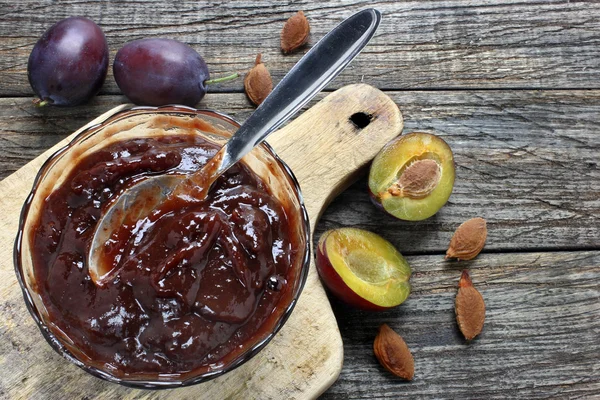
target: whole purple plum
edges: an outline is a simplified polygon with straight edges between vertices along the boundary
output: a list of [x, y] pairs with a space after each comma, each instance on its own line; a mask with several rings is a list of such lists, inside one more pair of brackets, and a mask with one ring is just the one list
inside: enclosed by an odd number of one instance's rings
[[113, 64], [113, 72], [116, 81], [123, 94], [136, 104], [155, 106], [170, 104], [178, 104], [194, 106], [203, 98], [206, 92], [209, 75], [207, 65], [201, 56], [190, 46], [176, 40], [160, 38], [139, 39], [128, 43], [118, 51]]
[[38, 105], [72, 106], [84, 103], [91, 99], [100, 89], [106, 77], [108, 66], [108, 48], [105, 36], [100, 27], [91, 20], [81, 17], [71, 17], [60, 21], [48, 29], [35, 45], [28, 60], [28, 75], [29, 81], [34, 91], [39, 98]]

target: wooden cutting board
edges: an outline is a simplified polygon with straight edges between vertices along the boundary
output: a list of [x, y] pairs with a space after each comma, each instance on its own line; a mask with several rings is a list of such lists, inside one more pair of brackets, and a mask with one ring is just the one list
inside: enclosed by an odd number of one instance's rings
[[[48, 157], [68, 142], [69, 137], [0, 182], [0, 333], [0, 399], [131, 399], [135, 398], [154, 399], [300, 399], [317, 397], [337, 379], [343, 363], [343, 347], [336, 321], [312, 261], [305, 287], [297, 305], [287, 323], [267, 347], [252, 359], [232, 372], [211, 381], [185, 388], [156, 391], [130, 389], [95, 378], [63, 359], [46, 343], [26, 308], [15, 276], [13, 262], [13, 244], [16, 236], [21, 208], [39, 168]], [[284, 128], [270, 136], [268, 141], [291, 168], [300, 182], [312, 230], [328, 203], [354, 180], [359, 170], [366, 165], [387, 142], [402, 132], [403, 122], [399, 109], [387, 95], [369, 85], [359, 84], [344, 87], [329, 95]], [[98, 123], [116, 111], [118, 106], [82, 128]]]

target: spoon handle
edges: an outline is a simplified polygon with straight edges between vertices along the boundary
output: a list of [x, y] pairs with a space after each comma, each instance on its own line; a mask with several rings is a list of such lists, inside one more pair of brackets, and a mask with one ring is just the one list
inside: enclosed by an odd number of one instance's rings
[[240, 159], [296, 113], [346, 67], [360, 52], [373, 36], [382, 19], [379, 11], [374, 9], [365, 9], [349, 17], [341, 23], [314, 45], [286, 75], [263, 102], [237, 131], [220, 151], [220, 164], [216, 170], [215, 176], [220, 175]]

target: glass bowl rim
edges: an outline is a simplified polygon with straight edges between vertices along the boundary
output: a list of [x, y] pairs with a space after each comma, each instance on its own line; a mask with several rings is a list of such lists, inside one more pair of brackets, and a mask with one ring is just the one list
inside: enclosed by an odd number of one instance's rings
[[260, 144], [279, 165], [287, 176], [299, 204], [299, 212], [300, 222], [304, 228], [304, 254], [301, 261], [298, 285], [292, 295], [291, 301], [286, 307], [271, 332], [240, 355], [224, 368], [217, 371], [212, 371], [183, 380], [175, 380], [171, 381], [119, 378], [97, 368], [86, 364], [73, 355], [51, 331], [49, 327], [43, 322], [23, 277], [23, 270], [21, 262], [22, 255], [21, 248], [23, 237], [23, 231], [29, 208], [41, 178], [45, 173], [51, 161], [73, 146], [80, 139], [91, 131], [100, 128], [105, 124], [125, 114], [133, 111], [162, 112], [179, 112], [188, 114], [205, 115], [221, 119], [239, 128], [240, 123], [226, 114], [206, 108], [200, 109], [181, 105], [149, 106], [134, 106], [122, 108], [108, 115], [99, 122], [83, 130], [62, 147], [50, 155], [39, 168], [33, 183], [32, 188], [24, 203], [20, 214], [18, 232], [14, 243], [13, 260], [18, 282], [21, 288], [27, 309], [41, 332], [44, 338], [57, 353], [86, 372], [94, 376], [110, 382], [133, 388], [152, 389], [169, 389], [188, 386], [208, 381], [231, 371], [243, 364], [252, 358], [268, 344], [286, 323], [296, 304], [307, 280], [310, 264], [310, 223], [299, 183], [289, 166], [281, 159], [270, 145], [265, 140]]

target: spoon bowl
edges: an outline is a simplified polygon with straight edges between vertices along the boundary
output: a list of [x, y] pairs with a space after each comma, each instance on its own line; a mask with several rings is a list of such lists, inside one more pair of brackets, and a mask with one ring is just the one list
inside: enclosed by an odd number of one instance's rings
[[148, 217], [157, 207], [168, 199], [179, 184], [186, 179], [185, 175], [165, 175], [148, 178], [126, 190], [107, 211], [103, 217], [102, 223], [96, 231], [89, 254], [90, 264], [89, 273], [91, 278], [97, 286], [102, 286], [118, 273], [118, 268], [114, 262], [115, 257], [106, 248], [112, 248], [119, 251], [113, 244], [118, 244], [113, 237], [120, 227], [134, 223], [141, 225], [148, 221]]

